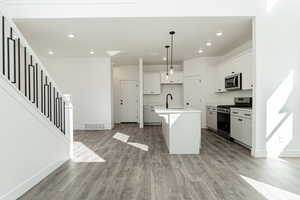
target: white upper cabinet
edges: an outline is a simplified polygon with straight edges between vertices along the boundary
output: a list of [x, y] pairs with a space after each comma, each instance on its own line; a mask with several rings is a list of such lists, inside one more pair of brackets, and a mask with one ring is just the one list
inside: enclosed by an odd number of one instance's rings
[[183, 72], [176, 71], [172, 74], [173, 75], [169, 74], [169, 78], [167, 80], [166, 76], [166, 72], [161, 72], [161, 84], [183, 84]]
[[150, 72], [148, 73], [144, 73], [144, 94], [161, 94], [161, 88], [160, 83], [161, 85], [160, 77], [160, 73], [154, 73]]
[[253, 61], [253, 56], [251, 51], [249, 50], [236, 57], [219, 64], [218, 69], [217, 67], [216, 88], [216, 92], [225, 92], [225, 77], [232, 74], [242, 73], [242, 90], [249, 90], [253, 88], [253, 79], [252, 75]]

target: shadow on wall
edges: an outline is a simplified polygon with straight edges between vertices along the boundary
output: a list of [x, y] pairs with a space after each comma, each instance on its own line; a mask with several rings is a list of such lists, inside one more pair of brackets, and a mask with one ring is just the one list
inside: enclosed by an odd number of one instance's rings
[[273, 93], [267, 101], [266, 111], [267, 119], [266, 117], [267, 122], [266, 127], [266, 148], [268, 153], [268, 157], [280, 157], [284, 152], [287, 148], [290, 143], [293, 139], [295, 130], [294, 129], [294, 115], [293, 110], [294, 110], [293, 106], [292, 97], [294, 89], [294, 71], [290, 71], [289, 73]]

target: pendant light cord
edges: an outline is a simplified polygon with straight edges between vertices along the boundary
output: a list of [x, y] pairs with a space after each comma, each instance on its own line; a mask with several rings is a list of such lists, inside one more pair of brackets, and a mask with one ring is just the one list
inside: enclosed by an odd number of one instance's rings
[[175, 32], [176, 31], [172, 31], [170, 32], [171, 38], [171, 62], [170, 67], [172, 71], [173, 68], [173, 39]]
[[168, 75], [168, 69], [169, 61], [168, 63], [169, 57], [168, 59], [169, 55], [169, 50], [168, 50], [170, 46], [168, 45], [165, 46], [166, 50], [166, 75]]

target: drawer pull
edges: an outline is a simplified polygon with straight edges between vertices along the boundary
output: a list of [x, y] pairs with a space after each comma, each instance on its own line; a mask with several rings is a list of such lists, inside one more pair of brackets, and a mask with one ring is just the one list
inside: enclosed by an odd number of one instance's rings
[[244, 121], [242, 119], [238, 119], [240, 121]]
[[233, 114], [238, 114], [238, 112], [233, 112]]
[[249, 114], [243, 114], [246, 116], [252, 116]]

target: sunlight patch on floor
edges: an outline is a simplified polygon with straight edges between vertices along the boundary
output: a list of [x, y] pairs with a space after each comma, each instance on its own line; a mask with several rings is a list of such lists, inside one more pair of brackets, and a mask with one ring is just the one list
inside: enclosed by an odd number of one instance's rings
[[87, 146], [80, 142], [74, 142], [74, 148], [73, 146], [74, 152], [72, 160], [73, 162], [82, 163], [95, 163], [104, 162], [106, 161], [89, 148]]
[[129, 137], [128, 135], [118, 132], [113, 136], [113, 138], [121, 141], [126, 143], [128, 141]]
[[244, 180], [267, 199], [270, 200], [300, 200], [300, 196], [298, 195], [287, 191], [271, 185], [258, 181], [255, 180], [251, 178], [240, 175], [240, 177]]
[[113, 138], [118, 140], [124, 143], [132, 146], [139, 149], [144, 151], [148, 151], [149, 149], [148, 145], [143, 144], [135, 142], [126, 142], [128, 141], [130, 136], [127, 135], [123, 133], [117, 132], [114, 136], [113, 134]]
[[148, 151], [149, 147], [147, 145], [133, 142], [128, 142], [128, 144], [135, 147], [140, 149], [144, 151]]

